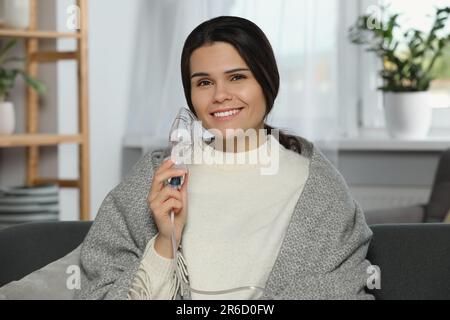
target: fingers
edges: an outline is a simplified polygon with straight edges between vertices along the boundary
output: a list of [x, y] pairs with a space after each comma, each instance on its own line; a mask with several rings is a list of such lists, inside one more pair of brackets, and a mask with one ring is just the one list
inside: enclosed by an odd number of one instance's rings
[[163, 170], [158, 170], [155, 174], [154, 181], [156, 181], [158, 183], [162, 184], [170, 178], [180, 176], [182, 176], [186, 174], [186, 171], [182, 169], [170, 168], [166, 168]]
[[181, 201], [173, 198], [171, 198], [161, 204], [161, 212], [165, 212], [163, 213], [170, 212], [173, 208], [174, 210], [174, 213], [178, 213], [180, 211], [175, 209], [182, 209], [183, 206]]
[[180, 192], [184, 194], [184, 192], [185, 194], [187, 189], [189, 178], [189, 173], [188, 171], [185, 175], [183, 184], [180, 190]]
[[163, 162], [157, 171], [160, 170], [164, 170], [169, 168], [175, 163], [169, 158], [163, 161]]
[[169, 158], [168, 160], [164, 161], [162, 165], [158, 168], [154, 175], [151, 187], [150, 194], [153, 195], [149, 198], [155, 197], [157, 191], [158, 193], [164, 186], [164, 182], [168, 180], [170, 178], [178, 176], [182, 176], [186, 174], [186, 171], [181, 169], [177, 169], [171, 168], [174, 164]]
[[183, 199], [180, 191], [170, 186], [165, 186], [162, 191], [155, 193], [157, 194], [151, 195], [153, 199], [150, 199], [150, 194], [148, 200], [150, 207], [153, 211], [158, 211], [162, 203], [166, 202], [168, 199], [173, 198], [179, 201], [183, 202]]
[[[180, 193], [182, 198], [182, 202], [187, 209], [188, 204], [187, 189], [189, 178], [189, 173], [187, 173], [185, 177], [185, 180], [183, 184], [181, 190], [180, 188]], [[184, 210], [184, 214], [186, 214], [186, 212], [188, 211]], [[178, 211], [174, 212], [177, 213], [178, 213]], [[181, 210], [180, 211], [181, 213]]]
[[181, 195], [179, 191], [168, 186], [162, 190], [149, 204], [150, 209], [155, 213], [156, 212], [161, 212], [162, 208], [165, 208], [162, 213], [167, 213], [168, 211], [165, 205], [169, 202], [169, 204], [175, 201], [182, 204], [183, 203]]
[[170, 186], [165, 186], [162, 191], [157, 194], [154, 201], [158, 202], [159, 203], [165, 202], [166, 200], [170, 198], [174, 198], [181, 201], [182, 199], [182, 197], [180, 191]]

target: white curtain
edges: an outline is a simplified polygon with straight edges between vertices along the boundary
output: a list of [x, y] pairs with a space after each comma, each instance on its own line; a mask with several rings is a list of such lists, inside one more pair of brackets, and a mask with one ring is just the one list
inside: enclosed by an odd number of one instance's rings
[[338, 131], [338, 85], [337, 70], [338, 54], [337, 49], [339, 0], [245, 0], [223, 1], [191, 0], [141, 0], [136, 35], [136, 56], [134, 62], [134, 71], [131, 81], [131, 92], [127, 131], [127, 135], [151, 138], [156, 141], [167, 139], [171, 123], [179, 108], [186, 105], [180, 73], [180, 60], [182, 47], [187, 36], [201, 22], [220, 15], [232, 15], [246, 18], [256, 23], [266, 34], [274, 49], [281, 77], [280, 93], [266, 123], [302, 136], [316, 143], [333, 162], [337, 162], [336, 138]]

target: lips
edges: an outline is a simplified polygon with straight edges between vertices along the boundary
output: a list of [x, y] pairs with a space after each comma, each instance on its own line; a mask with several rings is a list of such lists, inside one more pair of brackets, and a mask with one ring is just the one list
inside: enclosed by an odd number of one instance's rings
[[[237, 117], [238, 117], [241, 112], [243, 108], [235, 108], [233, 109], [228, 109], [228, 112], [233, 110], [236, 112], [231, 113], [230, 115], [224, 116], [216, 116], [213, 114], [210, 115], [215, 119], [213, 120], [220, 122], [232, 120]], [[218, 111], [214, 112], [217, 113], [221, 113]], [[237, 112], [235, 111], [237, 110]]]
[[210, 113], [210, 115], [213, 115], [214, 117], [214, 113], [227, 112], [227, 111], [238, 110], [242, 110], [243, 108], [244, 107], [239, 108], [239, 107], [235, 108], [226, 108], [218, 109]]

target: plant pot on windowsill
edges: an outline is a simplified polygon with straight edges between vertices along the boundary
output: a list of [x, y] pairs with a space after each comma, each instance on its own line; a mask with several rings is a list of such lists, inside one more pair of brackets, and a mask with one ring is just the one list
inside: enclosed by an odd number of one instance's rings
[[421, 91], [417, 92], [384, 92], [384, 111], [387, 130], [390, 136], [395, 139], [404, 139], [408, 140], [415, 139], [422, 139], [427, 136], [431, 126], [432, 114], [432, 104], [431, 93], [428, 91]]
[[376, 54], [382, 62], [382, 69], [379, 73], [384, 85], [380, 88], [384, 93], [384, 101], [385, 115], [388, 132], [393, 138], [406, 139], [421, 139], [425, 137], [430, 129], [433, 105], [431, 95], [428, 91], [431, 82], [438, 77], [439, 64], [442, 60], [444, 51], [450, 43], [450, 35], [446, 28], [446, 23], [450, 16], [450, 7], [436, 8], [434, 23], [428, 33], [412, 28], [403, 33], [398, 30], [401, 26], [397, 20], [400, 14], [387, 15], [383, 14], [386, 8], [382, 7], [382, 11], [378, 18], [369, 14], [359, 17], [357, 21], [350, 29], [349, 37], [352, 43], [365, 46], [367, 50]]

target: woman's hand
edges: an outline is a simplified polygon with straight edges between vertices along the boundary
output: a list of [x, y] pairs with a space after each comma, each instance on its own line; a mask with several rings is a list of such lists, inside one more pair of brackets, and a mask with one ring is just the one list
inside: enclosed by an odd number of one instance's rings
[[[159, 233], [155, 241], [155, 250], [162, 256], [169, 258], [173, 258], [171, 238], [172, 234], [172, 226], [170, 214], [173, 209], [174, 215], [174, 221], [177, 249], [181, 241], [181, 236], [187, 217], [187, 195], [188, 173], [184, 170], [172, 168], [174, 164], [169, 158], [156, 170], [147, 200], [157, 226]], [[164, 182], [171, 178], [185, 175], [183, 184], [180, 190], [179, 190], [168, 185], [164, 186]]]

